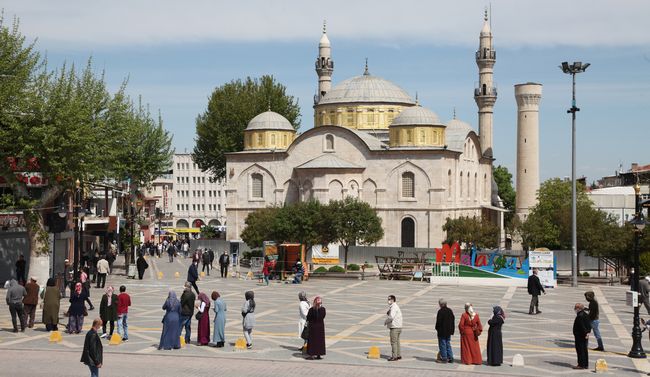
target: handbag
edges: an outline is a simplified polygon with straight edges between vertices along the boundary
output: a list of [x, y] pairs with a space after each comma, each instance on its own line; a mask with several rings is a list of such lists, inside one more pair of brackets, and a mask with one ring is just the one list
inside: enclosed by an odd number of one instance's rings
[[475, 338], [478, 338], [481, 334], [482, 332], [476, 324], [472, 326], [472, 328]]
[[203, 312], [197, 311], [196, 315], [195, 316], [196, 320], [201, 320], [202, 316], [203, 316]]
[[309, 336], [309, 327], [306, 325], [305, 325], [301, 333], [300, 337], [304, 340], [308, 340]]

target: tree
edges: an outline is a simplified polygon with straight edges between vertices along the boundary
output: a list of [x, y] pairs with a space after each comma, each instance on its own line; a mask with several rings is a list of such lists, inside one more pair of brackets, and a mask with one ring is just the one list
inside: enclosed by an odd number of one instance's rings
[[462, 216], [456, 219], [447, 218], [445, 223], [442, 228], [447, 234], [445, 243], [450, 244], [457, 242], [461, 245], [465, 244], [469, 250], [471, 244], [479, 248], [497, 248], [499, 240], [499, 228], [487, 219], [472, 217], [466, 217]]
[[499, 166], [493, 168], [493, 176], [498, 188], [498, 196], [502, 199], [504, 207], [510, 212], [505, 212], [504, 219], [505, 226], [511, 234], [513, 230], [513, 220], [516, 202], [516, 193], [513, 187], [512, 174], [508, 171], [507, 167], [499, 165]]
[[378, 217], [376, 211], [367, 203], [351, 197], [346, 197], [345, 199], [336, 201], [331, 201], [329, 205], [333, 219], [334, 228], [334, 232], [336, 239], [343, 247], [345, 252], [344, 261], [344, 267], [347, 271], [348, 250], [350, 245], [367, 245], [375, 243], [382, 239], [384, 235], [381, 218]]
[[241, 151], [244, 145], [244, 137], [243, 133], [249, 121], [255, 116], [267, 110], [272, 110], [284, 116], [293, 126], [297, 130], [300, 126], [300, 109], [298, 105], [298, 100], [286, 93], [286, 88], [275, 80], [273, 76], [265, 75], [258, 79], [254, 79], [249, 77], [244, 80], [234, 80], [215, 89], [211, 95], [205, 112], [199, 115], [196, 120], [196, 129], [197, 137], [193, 155], [193, 159], [202, 170], [211, 172], [216, 178], [221, 179], [226, 177], [226, 153]]

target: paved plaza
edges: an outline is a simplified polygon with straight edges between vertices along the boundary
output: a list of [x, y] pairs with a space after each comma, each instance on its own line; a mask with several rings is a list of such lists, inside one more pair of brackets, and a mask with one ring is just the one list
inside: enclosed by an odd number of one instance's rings
[[[150, 266], [143, 281], [127, 279], [122, 275], [110, 275], [107, 283], [116, 287], [125, 284], [134, 304], [129, 311], [129, 341], [116, 346], [104, 345], [104, 365], [99, 374], [103, 376], [169, 376], [184, 375], [263, 376], [296, 376], [308, 373], [324, 376], [374, 376], [385, 373], [397, 376], [452, 375], [581, 375], [594, 373], [590, 371], [574, 371], [570, 367], [576, 363], [572, 331], [574, 302], [585, 302], [583, 292], [592, 289], [601, 305], [601, 330], [607, 352], [590, 352], [590, 366], [600, 357], [607, 361], [610, 376], [643, 375], [650, 371], [649, 360], [630, 360], [626, 355], [631, 346], [630, 331], [633, 311], [624, 304], [626, 287], [585, 286], [576, 290], [568, 287], [553, 289], [540, 298], [541, 315], [527, 315], [530, 297], [524, 288], [506, 287], [471, 287], [437, 286], [422, 282], [399, 281], [314, 279], [299, 285], [272, 283], [267, 287], [256, 281], [218, 278], [218, 271], [198, 282], [200, 290], [220, 292], [228, 307], [225, 348], [196, 347], [196, 320], [192, 325], [192, 344], [180, 350], [164, 351], [156, 350], [161, 331], [162, 305], [170, 287], [180, 296], [189, 261], [181, 258], [169, 263], [166, 258], [148, 258]], [[6, 306], [0, 312], [0, 375], [43, 376], [85, 376], [89, 370], [79, 362], [84, 336], [63, 334], [63, 342], [51, 344], [41, 322], [24, 333], [12, 334], [9, 312]], [[437, 342], [434, 327], [438, 298], [445, 297], [455, 313], [457, 325], [465, 302], [472, 302], [485, 328], [480, 340], [484, 360], [486, 359], [487, 321], [491, 316], [493, 306], [498, 304], [505, 309], [507, 316], [503, 329], [504, 349], [504, 366], [498, 367], [461, 365], [458, 332], [452, 338], [456, 364], [435, 364]], [[305, 290], [310, 298], [321, 294], [326, 311], [327, 356], [322, 360], [306, 361], [298, 350], [302, 343], [298, 336], [298, 291]], [[402, 360], [392, 363], [385, 361], [390, 355], [388, 331], [383, 325], [387, 307], [386, 296], [395, 294], [403, 311]], [[252, 350], [234, 351], [234, 341], [241, 336], [241, 308], [246, 290], [255, 290], [257, 324], [253, 333], [254, 346]], [[380, 346], [382, 356], [379, 360], [367, 359], [369, 346]], [[526, 367], [511, 367], [514, 354], [523, 354]], [[101, 291], [92, 287], [91, 299], [98, 309]], [[88, 330], [91, 320], [98, 314], [96, 309], [90, 312], [83, 329]], [[61, 303], [62, 314], [68, 307], [67, 300]], [[644, 346], [650, 350], [650, 345], [644, 332]], [[589, 347], [596, 347], [592, 337]], [[61, 322], [68, 323], [61, 314]], [[179, 271], [180, 278], [173, 277]]]

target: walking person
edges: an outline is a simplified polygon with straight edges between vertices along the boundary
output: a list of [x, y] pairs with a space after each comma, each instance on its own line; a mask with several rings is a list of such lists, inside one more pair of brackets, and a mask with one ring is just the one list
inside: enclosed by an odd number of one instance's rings
[[80, 283], [76, 283], [74, 292], [71, 293], [69, 301], [70, 302], [70, 306], [68, 310], [68, 317], [67, 334], [79, 334], [83, 328], [84, 316], [87, 313], [85, 307], [85, 300], [86, 298], [82, 287], [82, 283], [78, 282]]
[[100, 318], [96, 318], [93, 322], [90, 330], [86, 333], [83, 350], [80, 362], [85, 363], [89, 368], [91, 377], [99, 377], [99, 368], [101, 368], [103, 364], [103, 346], [97, 332], [102, 325], [102, 321]]
[[196, 284], [196, 281], [199, 280], [198, 265], [198, 261], [194, 261], [189, 267], [188, 269], [188, 273], [187, 280], [194, 288], [198, 296], [199, 293], [200, 294], [199, 290]]
[[245, 301], [242, 307], [241, 312], [243, 318], [242, 321], [243, 333], [246, 340], [247, 349], [251, 349], [253, 345], [252, 340], [252, 332], [255, 325], [255, 314], [254, 314], [256, 305], [254, 298], [254, 291], [246, 291], [245, 294]]
[[85, 300], [89, 305], [89, 306], [88, 310], [92, 310], [95, 308], [90, 300], [90, 282], [87, 271], [88, 271], [88, 268], [80, 268], [80, 281], [82, 285], [83, 295], [84, 293]]
[[61, 295], [60, 290], [56, 287], [56, 283], [55, 279], [49, 278], [46, 284], [46, 288], [43, 295], [43, 304], [42, 321], [45, 325], [47, 331], [58, 331], [58, 327]]
[[183, 242], [182, 246], [182, 250], [183, 252], [184, 258], [186, 258], [188, 257], [190, 248], [188, 243], [187, 242]]
[[136, 262], [136, 267], [138, 272], [138, 276], [139, 280], [142, 280], [144, 275], [145, 271], [149, 266], [146, 260], [145, 259], [143, 253], [142, 255], [141, 253]]
[[528, 293], [532, 296], [529, 308], [529, 315], [541, 314], [542, 312], [538, 309], [539, 304], [538, 297], [541, 293], [546, 294], [545, 290], [539, 279], [538, 274], [538, 269], [533, 267], [533, 274], [528, 278], [527, 287]]
[[18, 284], [23, 285], [23, 287], [26, 282], [26, 262], [24, 256], [24, 255], [21, 254], [15, 264], [17, 280]]
[[400, 337], [402, 329], [402, 322], [403, 322], [401, 310], [396, 302], [396, 297], [393, 295], [388, 295], [388, 303], [389, 307], [387, 312], [387, 316], [384, 325], [388, 327], [390, 332], [391, 356], [387, 361], [396, 361], [401, 359]]
[[203, 252], [202, 257], [202, 272], [205, 272], [207, 268], [207, 274], [209, 277], [210, 273], [210, 256], [209, 252], [205, 251], [207, 252]]
[[505, 321], [506, 314], [500, 306], [495, 306], [493, 309], [493, 317], [488, 322], [489, 327], [488, 331], [487, 350], [487, 364], [491, 366], [500, 366], [503, 362], [502, 327]]
[[225, 302], [217, 291], [212, 291], [211, 297], [214, 302], [213, 309], [215, 313], [214, 322], [213, 343], [215, 347], [224, 347], [225, 343], [225, 335], [226, 315], [227, 307]]
[[439, 309], [437, 313], [435, 329], [436, 329], [437, 333], [439, 349], [439, 357], [436, 358], [436, 362], [441, 363], [453, 363], [454, 358], [453, 355], [453, 351], [451, 345], [451, 337], [454, 333], [455, 329], [455, 317], [452, 310], [448, 308], [446, 300], [441, 298], [439, 301]]
[[176, 251], [173, 243], [170, 243], [168, 246], [166, 251], [167, 251], [170, 263], [173, 263], [173, 258]]
[[592, 350], [596, 351], [605, 351], [604, 348], [602, 338], [599, 329], [599, 305], [596, 299], [593, 291], [589, 291], [585, 293], [585, 297], [588, 302], [588, 309], [586, 309], [592, 330], [597, 342], [597, 347]]
[[578, 363], [573, 369], [588, 369], [588, 343], [589, 333], [591, 330], [591, 326], [589, 318], [584, 309], [584, 305], [581, 303], [575, 303], [574, 310], [576, 313], [576, 317], [573, 326], [573, 332]]
[[[110, 267], [108, 262], [103, 255], [102, 255], [96, 265], [97, 269], [97, 276], [98, 274], [96, 288], [103, 288], [105, 287], [106, 277], [107, 275], [110, 271]], [[103, 325], [105, 326], [105, 322]]]
[[158, 350], [163, 350], [180, 349], [180, 325], [179, 327], [180, 311], [181, 305], [174, 291], [170, 290], [167, 298], [161, 309], [166, 310], [162, 321], [163, 327], [159, 344]]
[[221, 276], [223, 278], [228, 276], [228, 269], [230, 261], [229, 256], [226, 251], [223, 251], [221, 256], [219, 257], [219, 261]]
[[117, 332], [121, 337], [123, 341], [128, 341], [128, 309], [131, 303], [130, 295], [126, 293], [126, 287], [123, 285], [119, 287], [120, 293], [118, 296], [117, 319]]
[[269, 283], [269, 278], [271, 271], [273, 267], [273, 263], [267, 255], [264, 262], [262, 271], [265, 283], [268, 287]]
[[465, 311], [462, 315], [459, 324], [459, 328], [461, 340], [461, 345], [460, 349], [461, 353], [461, 360], [463, 364], [470, 365], [472, 364], [477, 365], [482, 365], [482, 357], [478, 338], [481, 334], [483, 329], [479, 316], [474, 310], [471, 303], [465, 303]]
[[215, 254], [213, 250], [210, 247], [208, 250], [210, 265], [210, 270], [213, 270], [213, 263], [215, 258]]
[[307, 315], [310, 308], [311, 307], [307, 297], [306, 292], [302, 291], [298, 293], [299, 301], [299, 313], [298, 332], [298, 336], [304, 341], [302, 346], [300, 350], [306, 353], [306, 349], [308, 337], [308, 333], [305, 332], [306, 327], [309, 332], [307, 325]]
[[[100, 317], [103, 323], [102, 328], [103, 333], [102, 333], [101, 337], [110, 339], [113, 334], [115, 325], [115, 321], [117, 320], [117, 314], [118, 298], [116, 294], [114, 294], [114, 288], [111, 286], [109, 286], [102, 297], [100, 305]], [[107, 322], [110, 326], [110, 332], [108, 335], [106, 332], [106, 328]]]
[[322, 305], [322, 298], [319, 296], [315, 296], [312, 307], [309, 310], [307, 316], [307, 325], [309, 329], [309, 335], [307, 345], [308, 360], [316, 359], [320, 360], [322, 356], [326, 354], [325, 332], [324, 321], [326, 314], [326, 309]]
[[25, 316], [26, 327], [33, 328], [35, 317], [36, 308], [38, 304], [38, 297], [40, 288], [35, 277], [31, 277], [25, 286], [25, 289], [27, 294], [24, 298], [23, 301]]
[[179, 337], [184, 327], [185, 331], [185, 343], [190, 345], [191, 333], [191, 326], [192, 318], [194, 314], [194, 308], [196, 297], [192, 291], [191, 285], [189, 282], [185, 282], [184, 286], [184, 290], [181, 296], [180, 302], [181, 306], [180, 313], [180, 320]]
[[[117, 250], [112, 247], [111, 246], [111, 250], [109, 250], [106, 254], [105, 258], [109, 265], [108, 274], [111, 274], [113, 269], [113, 264], [116, 260]], [[113, 246], [113, 244], [110, 245]]]
[[23, 300], [27, 295], [26, 289], [14, 279], [11, 279], [9, 285], [6, 296], [6, 302], [9, 307], [13, 326], [13, 331], [14, 333], [18, 332], [17, 316], [21, 327], [21, 332], [25, 332], [25, 316], [23, 304]]
[[649, 275], [639, 281], [639, 299], [645, 307], [650, 316], [650, 275]]
[[201, 346], [209, 344], [210, 340], [210, 328], [209, 309], [211, 305], [210, 300], [206, 294], [202, 292], [198, 296], [199, 303], [197, 307], [198, 311], [196, 317], [198, 321], [197, 328], [197, 345]]

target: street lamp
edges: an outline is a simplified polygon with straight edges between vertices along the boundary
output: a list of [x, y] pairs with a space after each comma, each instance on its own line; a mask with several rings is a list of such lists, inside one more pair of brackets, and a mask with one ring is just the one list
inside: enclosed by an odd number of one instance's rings
[[74, 209], [73, 213], [74, 227], [74, 255], [73, 266], [74, 280], [77, 281], [79, 277], [79, 270], [80, 248], [83, 241], [80, 237], [80, 226], [86, 212], [82, 207], [81, 209], [82, 195], [81, 182], [77, 179], [75, 182]]
[[577, 73], [585, 72], [590, 65], [590, 63], [575, 62], [570, 65], [566, 62], [562, 62], [560, 67], [564, 73], [572, 75], [572, 107], [566, 112], [572, 114], [572, 286], [576, 288], [578, 284], [577, 275], [577, 207], [576, 184], [576, 112], [580, 111], [580, 109], [576, 107], [576, 100], [575, 96], [576, 88], [576, 84], [575, 77]]
[[[639, 240], [641, 233], [645, 227], [646, 221], [642, 212], [640, 196], [640, 186], [638, 180], [634, 186], [635, 194], [635, 217], [629, 222], [634, 228], [634, 273], [632, 277], [631, 287], [632, 293], [638, 297], [639, 275]], [[642, 332], [640, 327], [639, 308], [638, 304], [634, 306], [633, 328], [632, 333], [633, 345], [627, 356], [633, 358], [646, 358], [646, 355], [642, 347]]]

